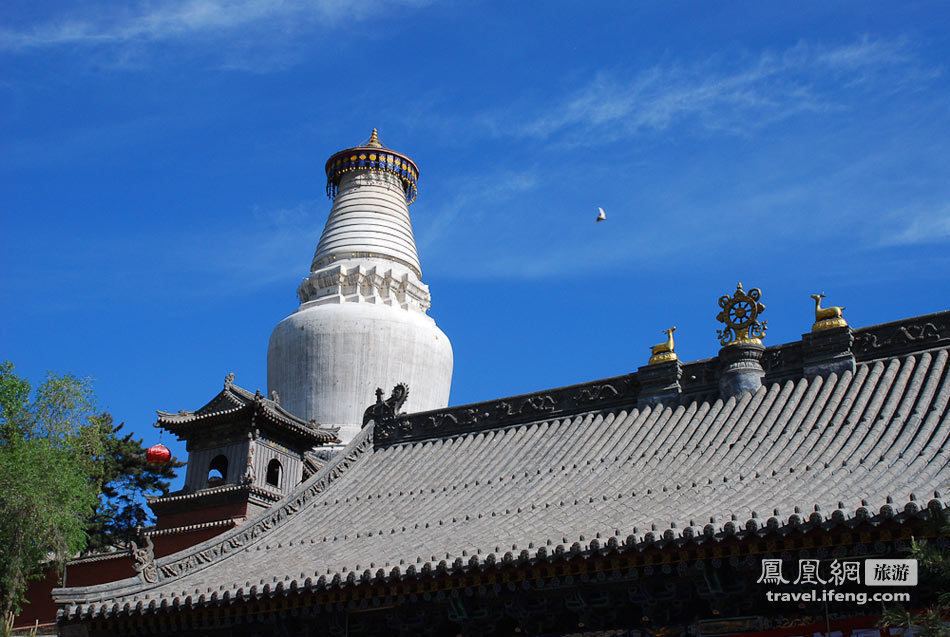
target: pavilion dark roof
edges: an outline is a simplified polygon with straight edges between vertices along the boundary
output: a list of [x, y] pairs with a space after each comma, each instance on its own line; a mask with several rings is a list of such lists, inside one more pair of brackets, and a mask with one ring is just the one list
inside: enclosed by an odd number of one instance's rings
[[57, 590], [55, 597], [67, 619], [145, 613], [171, 606], [193, 607], [282, 593], [489, 568], [498, 564], [540, 561], [555, 555], [578, 555], [719, 542], [728, 539], [910, 519], [947, 506], [941, 495], [950, 485], [950, 312], [854, 331], [855, 371], [807, 378], [795, 369], [794, 344], [769, 349], [774, 362], [760, 390], [724, 400], [713, 394], [701, 373], [708, 361], [694, 363], [696, 384], [678, 400], [637, 408], [636, 374], [514, 398], [410, 415], [400, 421], [400, 435], [374, 441], [376, 424], [371, 423], [329, 464], [263, 515], [200, 545], [157, 561], [159, 582], [134, 578], [95, 587]]
[[231, 422], [255, 416], [255, 422], [268, 424], [291, 435], [302, 438], [315, 445], [339, 442], [338, 435], [339, 427], [326, 427], [311, 421], [306, 421], [290, 413], [281, 406], [276, 396], [272, 399], [266, 398], [259, 392], [253, 393], [233, 383], [233, 376], [229, 376], [221, 392], [205, 405], [196, 411], [182, 410], [176, 413], [159, 411], [156, 426], [162, 427], [183, 438], [214, 424]]
[[237, 484], [225, 483], [220, 485], [195, 491], [188, 491], [182, 490], [162, 496], [147, 497], [146, 499], [150, 507], [157, 516], [187, 510], [194, 510], [196, 506], [212, 507], [231, 502], [242, 502], [251, 499], [267, 504], [276, 502], [282, 498], [279, 490], [251, 484]]

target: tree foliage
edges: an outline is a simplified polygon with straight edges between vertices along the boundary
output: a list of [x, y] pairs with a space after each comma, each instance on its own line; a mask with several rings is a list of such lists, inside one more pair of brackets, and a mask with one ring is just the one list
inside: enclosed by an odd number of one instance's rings
[[921, 577], [925, 576], [932, 578], [938, 592], [937, 598], [933, 604], [921, 610], [912, 611], [899, 604], [884, 607], [878, 626], [900, 628], [919, 637], [950, 637], [950, 577], [950, 551], [940, 539], [950, 537], [950, 513], [945, 510], [938, 512], [930, 511], [930, 524], [938, 539], [930, 540], [912, 541], [911, 557], [917, 559]]
[[96, 506], [103, 476], [99, 461], [103, 456], [108, 429], [94, 412], [94, 399], [88, 381], [69, 375], [48, 374], [46, 380], [32, 392], [28, 381], [15, 376], [12, 363], [6, 362], [0, 365], [0, 523], [0, 612], [18, 612], [28, 579], [37, 575], [51, 558], [61, 563], [86, 545], [86, 525]]
[[88, 527], [89, 539], [87, 550], [94, 551], [116, 546], [125, 547], [136, 537], [137, 527], [146, 526], [150, 521], [150, 513], [145, 502], [145, 495], [167, 495], [170, 481], [176, 476], [175, 469], [185, 465], [174, 458], [161, 465], [150, 464], [146, 459], [146, 451], [141, 440], [132, 438], [132, 433], [122, 434], [123, 424], [114, 425], [110, 414], [101, 414], [101, 422], [108, 430], [102, 464], [102, 494], [94, 515]]

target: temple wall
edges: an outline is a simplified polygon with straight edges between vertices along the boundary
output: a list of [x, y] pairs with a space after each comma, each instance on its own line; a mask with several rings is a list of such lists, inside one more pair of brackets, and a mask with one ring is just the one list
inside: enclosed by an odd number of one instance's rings
[[248, 444], [246, 440], [241, 442], [234, 442], [214, 447], [190, 450], [186, 472], [185, 485], [188, 490], [195, 491], [209, 487], [208, 476], [212, 459], [223, 454], [227, 460], [227, 474], [224, 478], [224, 483], [239, 483], [245, 470], [248, 453]]
[[281, 467], [278, 484], [276, 486], [282, 493], [287, 493], [301, 482], [303, 466], [299, 455], [284, 449], [277, 444], [265, 439], [259, 439], [254, 442], [255, 449], [253, 456], [253, 469], [255, 477], [254, 484], [262, 487], [271, 489], [276, 488], [267, 482], [267, 473], [269, 464], [273, 460], [277, 460]]

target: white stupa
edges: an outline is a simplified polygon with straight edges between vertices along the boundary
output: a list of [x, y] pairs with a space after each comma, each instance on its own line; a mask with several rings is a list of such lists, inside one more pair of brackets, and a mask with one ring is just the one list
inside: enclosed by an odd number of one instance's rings
[[415, 197], [419, 169], [409, 157], [381, 146], [375, 128], [370, 139], [360, 146], [338, 152], [326, 162], [327, 192], [333, 203], [309, 272], [298, 289], [299, 309], [279, 323], [270, 337], [267, 366], [269, 392], [277, 392], [281, 406], [295, 415], [325, 425], [342, 427], [339, 436], [347, 443], [360, 429], [364, 410], [376, 401], [375, 389], [380, 386], [387, 396], [398, 382], [408, 383], [409, 395], [403, 410], [411, 412], [445, 407], [448, 403], [454, 358], [449, 340], [426, 313], [430, 305], [429, 289], [423, 282], [408, 209]]

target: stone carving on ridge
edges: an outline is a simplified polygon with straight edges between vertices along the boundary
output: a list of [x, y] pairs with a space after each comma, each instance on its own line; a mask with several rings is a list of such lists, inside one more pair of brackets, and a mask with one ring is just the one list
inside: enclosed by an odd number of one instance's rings
[[950, 330], [948, 330], [950, 312], [943, 312], [911, 320], [884, 324], [854, 331], [854, 354], [877, 356], [900, 352], [909, 347], [916, 347], [922, 344], [931, 342], [935, 345], [942, 341], [950, 340]]
[[407, 424], [397, 422], [400, 411], [408, 397], [409, 390], [407, 383], [398, 383], [393, 389], [389, 397], [384, 400], [382, 388], [376, 388], [376, 403], [365, 410], [363, 418], [362, 427], [366, 426], [370, 421], [374, 421], [374, 431], [376, 436], [383, 439], [389, 438], [400, 424], [405, 428]]
[[[547, 391], [536, 395], [507, 398], [475, 404], [400, 415], [395, 427], [384, 432], [377, 429], [375, 435], [377, 445], [383, 446], [433, 438], [441, 438], [491, 429], [499, 429], [530, 421], [541, 413], [547, 418], [561, 417], [597, 406], [604, 409], [626, 405], [635, 405], [642, 390], [640, 375], [635, 373]], [[936, 314], [855, 331], [856, 345], [861, 338], [881, 348], [883, 342], [917, 345], [923, 341], [950, 340], [950, 312]], [[733, 361], [741, 366], [751, 364], [753, 373], [767, 372], [766, 380], [777, 381], [800, 376], [803, 372], [803, 343], [798, 341], [767, 348], [761, 346], [747, 345], [761, 350], [762, 354], [753, 353], [754, 361]], [[682, 364], [680, 399], [700, 396], [717, 390], [724, 360], [717, 357]], [[553, 403], [553, 410], [532, 414], [530, 409], [520, 411], [517, 407], [527, 399], [539, 400], [542, 395], [549, 397]]]
[[[437, 429], [445, 427], [451, 427], [458, 424], [458, 420], [452, 413], [441, 413], [428, 416], [421, 424], [422, 428], [433, 429]], [[472, 410], [467, 410], [466, 414], [469, 418], [468, 422], [477, 422], [478, 419]], [[489, 415], [485, 414], [486, 418]]]
[[146, 583], [154, 583], [160, 580], [159, 573], [155, 565], [154, 546], [150, 536], [145, 536], [145, 541], [143, 546], [139, 546], [135, 541], [131, 541], [131, 551], [134, 562], [134, 569]]
[[801, 376], [803, 372], [804, 358], [804, 347], [802, 341], [797, 341], [767, 348], [761, 361], [768, 382], [781, 382]]
[[374, 434], [377, 445], [387, 445], [434, 437], [444, 437], [489, 429], [501, 428], [529, 421], [540, 416], [549, 418], [572, 413], [601, 405], [605, 407], [635, 402], [640, 387], [635, 373], [525, 396], [509, 397], [487, 402], [432, 411], [397, 415], [391, 423], [381, 428], [377, 421]]
[[613, 385], [604, 383], [605, 384], [597, 384], [581, 388], [579, 392], [572, 397], [573, 401], [578, 404], [587, 404], [615, 398], [621, 395], [622, 392], [617, 390]]
[[551, 395], [541, 394], [528, 397], [514, 403], [503, 401], [498, 404], [497, 409], [502, 416], [508, 416], [529, 415], [549, 413], [555, 410], [555, 402]]

